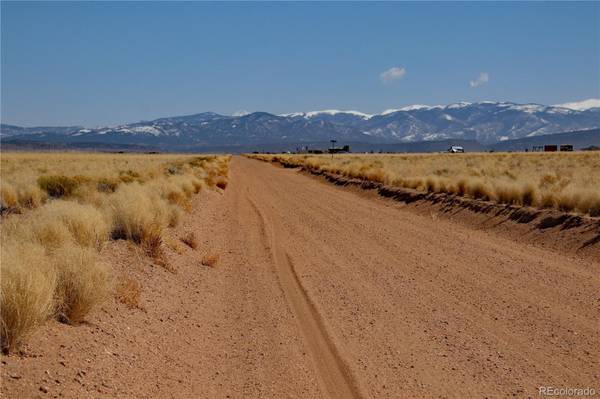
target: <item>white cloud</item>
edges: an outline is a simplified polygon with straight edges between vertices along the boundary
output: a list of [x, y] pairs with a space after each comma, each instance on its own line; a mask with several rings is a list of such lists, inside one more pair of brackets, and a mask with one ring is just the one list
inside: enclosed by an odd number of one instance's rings
[[248, 115], [251, 112], [249, 112], [245, 110], [242, 110], [234, 112], [232, 116], [237, 117]]
[[395, 80], [401, 79], [406, 73], [406, 72], [405, 68], [399, 67], [393, 67], [387, 70], [386, 70], [380, 74], [380, 80], [384, 83], [388, 83]]
[[478, 77], [474, 80], [471, 80], [469, 84], [470, 84], [470, 87], [476, 87], [480, 86], [489, 82], [489, 74], [486, 72], [481, 72]]

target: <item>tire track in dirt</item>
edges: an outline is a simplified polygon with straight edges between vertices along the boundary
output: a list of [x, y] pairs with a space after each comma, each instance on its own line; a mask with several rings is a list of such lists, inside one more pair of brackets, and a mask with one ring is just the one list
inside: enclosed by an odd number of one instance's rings
[[[266, 398], [406, 398], [536, 397], [540, 386], [592, 387], [600, 378], [600, 333], [598, 328], [600, 297], [600, 264], [591, 258], [578, 258], [557, 248], [541, 248], [523, 243], [517, 231], [511, 239], [444, 218], [436, 219], [420, 210], [382, 199], [366, 197], [290, 170], [242, 158], [233, 158], [228, 189], [223, 193], [203, 192], [190, 214], [169, 238], [174, 240], [191, 230], [202, 238], [201, 251], [166, 249], [179, 273], [171, 274], [149, 264], [139, 265], [134, 273], [143, 285], [142, 303], [146, 311], [123, 309], [119, 302], [109, 303], [93, 316], [93, 325], [71, 326], [55, 325], [34, 337], [28, 347], [35, 356], [10, 358], [1, 368], [0, 397], [38, 397], [40, 385], [48, 386], [52, 395], [73, 398], [94, 396], [131, 397]], [[104, 251], [119, 273], [144, 260], [130, 259], [124, 243], [115, 243]], [[215, 268], [199, 267], [201, 253], [219, 247], [222, 259]], [[84, 382], [72, 377], [80, 370], [87, 371]], [[48, 381], [47, 370], [61, 382]], [[22, 379], [6, 377], [16, 372]]]
[[299, 279], [290, 256], [282, 247], [275, 237], [278, 237], [276, 226], [269, 220], [252, 199], [248, 196], [248, 200], [260, 220], [260, 229], [264, 239], [265, 248], [270, 255], [283, 292], [293, 312], [315, 365], [321, 388], [328, 397], [346, 399], [363, 397], [337, 349], [328, 335], [322, 318]]
[[296, 172], [240, 159], [239, 166], [255, 202], [266, 217], [277, 223], [273, 227], [277, 241], [291, 257], [303, 287], [307, 289], [319, 314], [323, 316], [331, 339], [340, 349], [358, 384], [371, 397], [482, 397], [533, 396], [538, 386], [545, 384], [585, 384], [596, 378], [598, 332], [594, 327], [597, 320], [597, 264], [554, 252], [551, 257], [541, 249], [446, 221], [419, 215], [394, 203], [365, 197], [315, 180]]

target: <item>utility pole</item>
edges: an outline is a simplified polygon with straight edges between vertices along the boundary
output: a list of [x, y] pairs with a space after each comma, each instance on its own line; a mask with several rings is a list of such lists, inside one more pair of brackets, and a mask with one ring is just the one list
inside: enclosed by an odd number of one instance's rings
[[331, 144], [331, 155], [333, 160], [333, 158], [335, 147], [335, 143], [338, 141], [334, 139], [332, 139], [330, 140]]

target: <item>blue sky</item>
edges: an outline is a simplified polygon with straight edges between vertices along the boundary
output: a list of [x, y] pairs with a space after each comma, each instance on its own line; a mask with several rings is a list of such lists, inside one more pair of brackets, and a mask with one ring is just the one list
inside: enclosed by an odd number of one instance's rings
[[600, 3], [175, 3], [13, 3], [1, 2], [1, 109], [3, 122], [28, 126], [78, 124], [88, 126], [111, 124], [208, 111], [230, 114], [240, 111], [263, 111], [278, 113], [336, 108], [374, 113], [411, 104], [443, 104], [460, 101], [502, 100], [551, 104], [600, 97]]

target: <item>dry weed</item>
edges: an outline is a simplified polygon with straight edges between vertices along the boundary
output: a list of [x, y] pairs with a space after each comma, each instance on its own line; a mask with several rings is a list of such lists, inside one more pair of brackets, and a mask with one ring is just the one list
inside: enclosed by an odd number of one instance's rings
[[181, 241], [189, 247], [193, 249], [197, 249], [198, 247], [198, 242], [194, 232], [187, 232], [182, 238], [181, 236]]
[[175, 267], [172, 263], [170, 263], [165, 254], [164, 251], [161, 251], [160, 255], [154, 258], [153, 259], [156, 265], [157, 265], [163, 268], [169, 272], [174, 274], [177, 273], [177, 269]]
[[179, 240], [175, 240], [169, 237], [166, 237], [164, 241], [165, 245], [170, 249], [180, 255], [184, 255], [185, 251], [181, 244], [180, 246], [180, 242]]
[[221, 256], [217, 253], [213, 252], [209, 252], [205, 254], [204, 254], [201, 260], [202, 265], [210, 267], [215, 267], [219, 261], [220, 257]]

